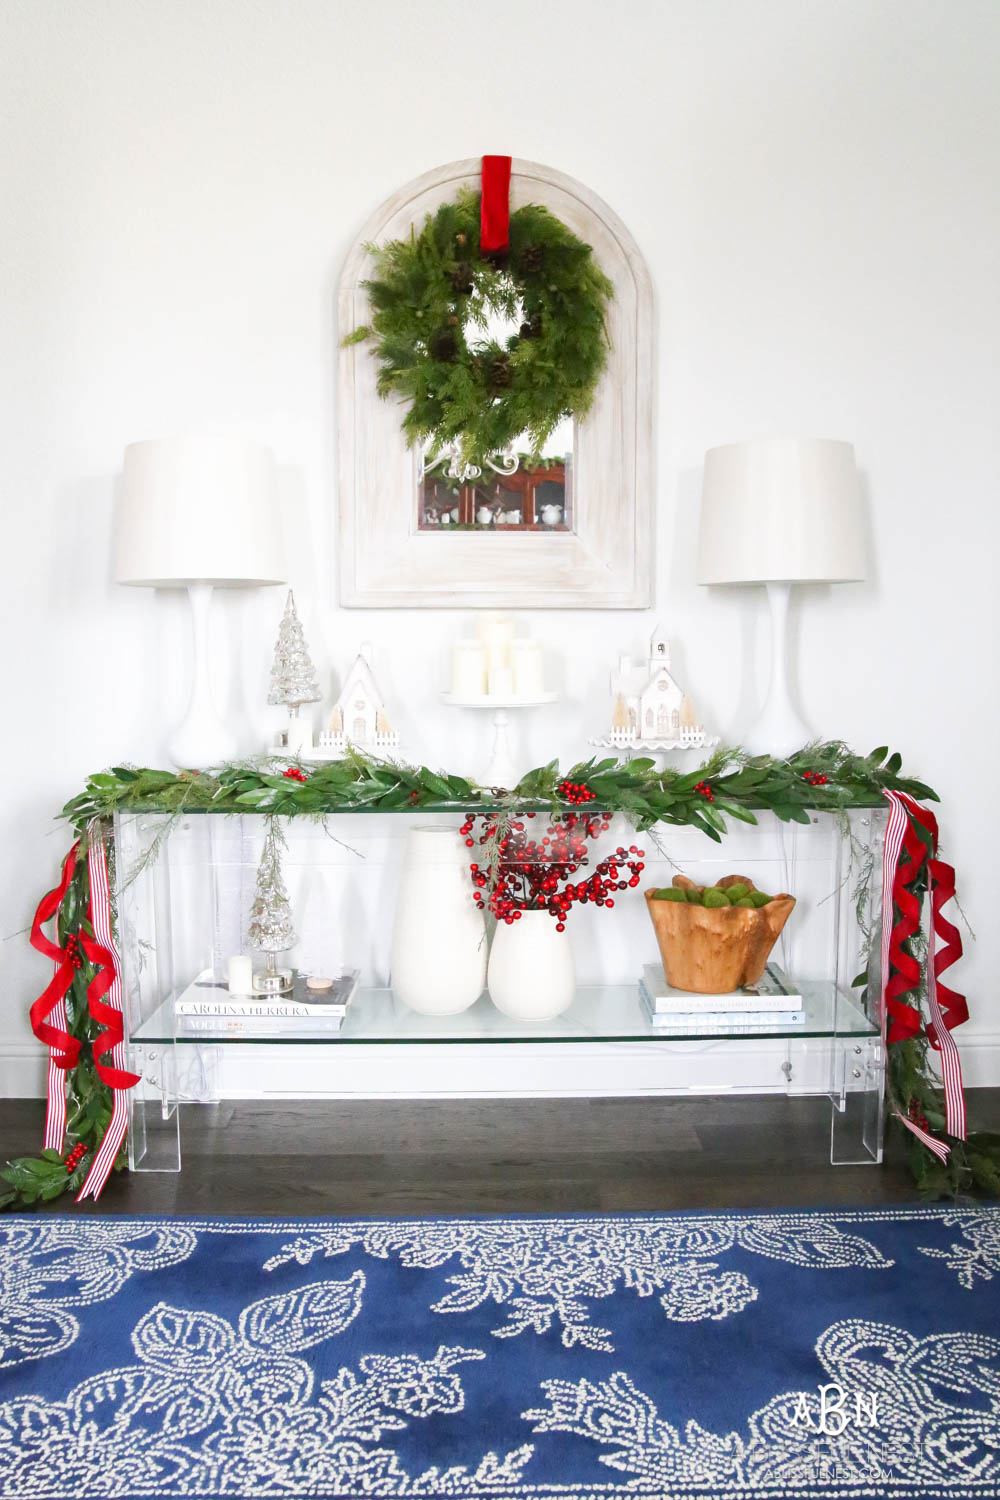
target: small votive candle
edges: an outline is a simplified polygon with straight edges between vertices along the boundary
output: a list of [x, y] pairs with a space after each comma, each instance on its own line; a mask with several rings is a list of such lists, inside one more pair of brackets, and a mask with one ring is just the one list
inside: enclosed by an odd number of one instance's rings
[[227, 962], [227, 982], [229, 991], [236, 995], [251, 995], [253, 986], [253, 970], [252, 959], [245, 955], [236, 955], [229, 958]]
[[514, 676], [512, 668], [505, 666], [490, 667], [489, 676], [489, 692], [490, 696], [502, 698], [511, 698], [514, 694]]
[[457, 698], [479, 697], [486, 693], [487, 685], [486, 649], [480, 641], [459, 640], [453, 647], [452, 660], [451, 694]]
[[541, 696], [544, 692], [542, 653], [540, 643], [532, 639], [515, 639], [512, 648], [513, 683], [515, 695], [526, 698]]

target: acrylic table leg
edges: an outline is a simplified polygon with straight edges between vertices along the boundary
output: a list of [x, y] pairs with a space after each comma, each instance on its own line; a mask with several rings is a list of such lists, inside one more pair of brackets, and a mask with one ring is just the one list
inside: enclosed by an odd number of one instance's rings
[[883, 1048], [879, 1037], [834, 1038], [832, 1042], [831, 1115], [831, 1164], [836, 1165], [859, 1164], [878, 1164], [882, 1161], [884, 1117], [884, 1067]]
[[146, 1045], [133, 1043], [131, 1053], [134, 1070], [140, 1074], [140, 1082], [129, 1094], [129, 1167], [135, 1172], [179, 1172], [181, 1165], [178, 1106], [175, 1075], [175, 1048], [170, 1045]]

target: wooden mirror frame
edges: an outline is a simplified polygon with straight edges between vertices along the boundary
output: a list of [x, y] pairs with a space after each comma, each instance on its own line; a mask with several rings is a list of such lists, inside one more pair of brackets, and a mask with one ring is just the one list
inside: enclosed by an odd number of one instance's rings
[[511, 167], [511, 210], [530, 202], [546, 206], [591, 247], [615, 289], [609, 308], [610, 353], [593, 408], [574, 433], [574, 530], [524, 533], [417, 530], [419, 452], [407, 446], [400, 425], [400, 402], [380, 398], [376, 391], [376, 360], [367, 344], [344, 345], [341, 340], [368, 318], [367, 296], [361, 284], [372, 270], [364, 245], [401, 237], [464, 187], [479, 189], [481, 164], [478, 158], [445, 165], [416, 179], [386, 201], [369, 220], [346, 261], [340, 281], [338, 306], [339, 556], [340, 603], [348, 608], [647, 608], [653, 603], [652, 474], [653, 291], [645, 263], [632, 237], [609, 207], [581, 184], [546, 167], [515, 159]]

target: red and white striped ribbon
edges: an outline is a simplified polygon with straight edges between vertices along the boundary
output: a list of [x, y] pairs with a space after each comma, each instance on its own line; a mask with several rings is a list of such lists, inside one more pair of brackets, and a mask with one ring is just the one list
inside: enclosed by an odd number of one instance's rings
[[966, 1137], [966, 1117], [961, 1064], [957, 1044], [946, 1024], [938, 1000], [932, 934], [927, 967], [927, 986], [929, 1007], [931, 1012], [933, 1034], [930, 1042], [940, 1056], [946, 1107], [946, 1118], [948, 1134], [963, 1141]]
[[893, 920], [893, 889], [907, 821], [907, 815], [901, 800], [895, 793], [890, 792], [886, 794], [890, 805], [883, 849], [883, 871], [881, 925], [881, 976], [880, 1021], [883, 1046], [887, 1042], [888, 1016], [886, 993], [891, 973], [890, 956]]
[[[66, 1126], [66, 1070], [57, 1065], [50, 1049], [48, 1069], [47, 1104], [44, 1144], [46, 1149], [63, 1152]], [[55, 1026], [62, 1031], [67, 1030], [68, 1020], [64, 998], [60, 998], [53, 1010], [52, 1015]]]
[[[893, 935], [897, 873], [911, 814], [922, 811], [912, 798], [888, 790], [885, 794], [890, 807], [883, 852], [882, 922], [880, 1020], [883, 1045], [887, 1039], [889, 1012], [888, 995], [892, 971], [890, 959]], [[946, 1128], [952, 1137], [965, 1139], [965, 1111], [961, 1069], [957, 1045], [945, 1021], [937, 996], [937, 961], [933, 915], [927, 965], [927, 986], [931, 1023], [926, 1029], [932, 1045], [941, 1054], [946, 1106]], [[947, 1161], [951, 1148], [897, 1109], [895, 1113], [905, 1127], [943, 1162]], [[937, 850], [928, 846], [927, 855], [933, 857]]]
[[[105, 847], [98, 830], [92, 829], [88, 852], [91, 918], [95, 939], [113, 958], [113, 980], [103, 1000], [115, 1010], [123, 1014], [123, 994], [119, 957], [112, 934], [110, 895]], [[110, 1174], [125, 1136], [128, 1120], [127, 1090], [114, 1087], [111, 1120], [76, 1201], [91, 1196], [98, 1198]], [[124, 1043], [119, 1040], [112, 1052], [112, 1065], [121, 1071], [125, 1068]]]

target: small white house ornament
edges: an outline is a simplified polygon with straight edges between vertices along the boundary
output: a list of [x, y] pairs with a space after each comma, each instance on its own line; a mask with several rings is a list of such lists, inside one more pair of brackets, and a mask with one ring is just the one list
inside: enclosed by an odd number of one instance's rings
[[627, 656], [621, 656], [611, 676], [612, 713], [610, 732], [607, 736], [590, 742], [604, 748], [668, 750], [712, 747], [719, 743], [718, 737], [710, 737], [699, 720], [692, 701], [675, 680], [670, 671], [669, 640], [658, 625], [651, 638], [648, 663], [637, 665]]
[[399, 736], [389, 722], [369, 661], [371, 647], [365, 642], [347, 674], [341, 692], [331, 713], [327, 730], [319, 735], [318, 750], [342, 754], [349, 745], [366, 753], [380, 755], [399, 747]]

